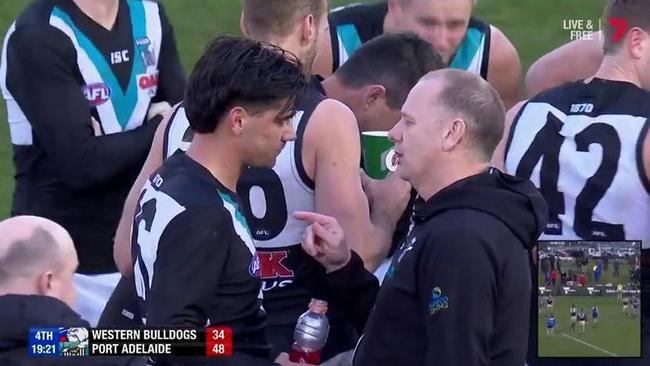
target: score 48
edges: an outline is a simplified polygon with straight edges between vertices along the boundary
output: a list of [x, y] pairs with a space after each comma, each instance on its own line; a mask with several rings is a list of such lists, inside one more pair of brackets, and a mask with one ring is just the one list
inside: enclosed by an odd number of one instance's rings
[[206, 357], [216, 357], [231, 356], [233, 351], [232, 329], [228, 327], [210, 327], [206, 329], [205, 339], [206, 337]]

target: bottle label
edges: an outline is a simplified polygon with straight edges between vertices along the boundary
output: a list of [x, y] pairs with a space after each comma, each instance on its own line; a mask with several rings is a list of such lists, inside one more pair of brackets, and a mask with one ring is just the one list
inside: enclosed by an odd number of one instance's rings
[[291, 351], [289, 357], [290, 361], [293, 362], [314, 365], [319, 365], [320, 363], [321, 354], [320, 350], [314, 351], [308, 351], [300, 349], [294, 347]]

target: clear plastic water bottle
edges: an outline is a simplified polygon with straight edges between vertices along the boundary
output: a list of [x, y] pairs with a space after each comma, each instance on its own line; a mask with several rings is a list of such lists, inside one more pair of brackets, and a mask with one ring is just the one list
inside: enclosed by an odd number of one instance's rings
[[289, 356], [290, 361], [300, 363], [315, 365], [320, 364], [321, 351], [327, 340], [329, 329], [329, 322], [326, 316], [327, 308], [327, 302], [322, 300], [312, 299], [309, 305], [309, 310], [301, 315], [298, 319], [294, 333], [294, 343]]

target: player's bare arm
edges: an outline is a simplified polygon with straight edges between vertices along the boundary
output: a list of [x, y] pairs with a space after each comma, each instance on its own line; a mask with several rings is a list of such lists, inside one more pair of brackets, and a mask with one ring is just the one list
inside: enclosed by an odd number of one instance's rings
[[501, 140], [497, 146], [493, 154], [492, 165], [500, 170], [505, 172], [505, 152], [508, 139], [510, 134], [510, 130], [513, 122], [516, 117], [523, 106], [527, 101], [524, 100], [519, 102], [506, 113], [504, 127], [504, 132]]
[[[396, 214], [376, 215], [371, 222], [368, 201], [363, 191], [359, 171], [361, 150], [358, 126], [353, 113], [343, 104], [329, 98], [318, 105], [307, 126], [304, 137], [303, 163], [308, 173], [315, 180], [315, 212], [334, 217], [342, 226], [351, 248], [357, 252], [364, 261], [366, 268], [372, 271], [377, 268], [388, 252], [396, 222], [402, 211]], [[402, 199], [394, 197], [386, 197], [386, 200]]]
[[506, 109], [510, 108], [523, 97], [521, 88], [522, 76], [522, 68], [519, 56], [515, 48], [508, 38], [497, 27], [491, 26], [491, 37], [488, 73], [488, 82], [497, 90]]
[[526, 83], [527, 95], [531, 97], [538, 94], [547, 89], [572, 81], [589, 78], [595, 74], [603, 59], [603, 52], [601, 39], [603, 35], [599, 32], [593, 34], [592, 39], [585, 39], [575, 40], [560, 47], [546, 54], [536, 61], [529, 69], [526, 76]]
[[173, 112], [181, 104], [177, 104], [172, 110], [167, 111], [163, 120], [157, 128], [148, 156], [126, 199], [118, 227], [115, 236], [113, 253], [114, 259], [118, 269], [123, 276], [131, 277], [133, 271], [131, 253], [131, 228], [139, 196], [143, 186], [152, 173], [163, 163], [163, 144], [166, 127]]

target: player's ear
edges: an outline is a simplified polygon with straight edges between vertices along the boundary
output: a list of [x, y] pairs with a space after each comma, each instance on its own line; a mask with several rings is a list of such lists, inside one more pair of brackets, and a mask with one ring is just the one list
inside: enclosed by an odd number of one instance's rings
[[389, 13], [394, 14], [401, 12], [402, 10], [400, 2], [400, 0], [389, 0], [387, 1], [388, 11]]
[[247, 24], [246, 23], [245, 17], [243, 9], [242, 10], [240, 18], [240, 29], [242, 33], [245, 37], [249, 37], [249, 33]]
[[372, 85], [366, 88], [364, 99], [364, 106], [368, 109], [372, 108], [373, 106], [380, 105], [387, 107], [386, 96], [386, 90], [384, 86], [376, 84], [378, 85]]
[[230, 129], [234, 135], [239, 136], [242, 134], [246, 124], [248, 118], [248, 114], [244, 108], [239, 106], [235, 106], [228, 112], [227, 119], [225, 122], [229, 124]]
[[315, 40], [317, 36], [317, 32], [316, 19], [312, 13], [309, 13], [307, 16], [303, 17], [300, 27], [301, 27], [301, 43], [304, 45], [308, 44]]

